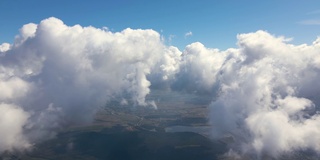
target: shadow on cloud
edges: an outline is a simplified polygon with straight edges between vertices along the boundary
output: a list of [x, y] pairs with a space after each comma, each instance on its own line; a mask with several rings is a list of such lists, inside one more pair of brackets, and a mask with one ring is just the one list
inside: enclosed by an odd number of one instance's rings
[[173, 46], [167, 46], [161, 39], [160, 34], [152, 30], [128, 29], [114, 33], [110, 31], [91, 27], [83, 27], [79, 25], [67, 26], [60, 20], [55, 18], [48, 18], [37, 24], [30, 23], [23, 26], [13, 44], [3, 43], [0, 47], [0, 137], [0, 151], [19, 149], [28, 149], [35, 143], [54, 136], [56, 131], [65, 126], [82, 123], [88, 123], [92, 120], [94, 113], [112, 99], [121, 97], [124, 102], [128, 100], [137, 105], [157, 108], [155, 102], [145, 100], [151, 88], [165, 89], [211, 95], [214, 101], [210, 104], [211, 112], [212, 134], [218, 138], [230, 133], [235, 141], [234, 146], [229, 146], [239, 154], [250, 154], [260, 157], [267, 155], [276, 157], [283, 153], [304, 149], [311, 149], [320, 153], [320, 118], [319, 114], [320, 72], [320, 39], [315, 40], [313, 44], [292, 45], [283, 37], [278, 37], [263, 31], [238, 35], [238, 48], [231, 48], [223, 51], [207, 48], [199, 42], [188, 45], [183, 52]]

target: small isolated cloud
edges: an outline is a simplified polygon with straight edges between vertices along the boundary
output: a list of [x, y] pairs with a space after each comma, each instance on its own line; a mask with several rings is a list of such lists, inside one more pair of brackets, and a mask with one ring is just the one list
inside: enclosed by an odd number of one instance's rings
[[312, 20], [308, 20], [300, 21], [299, 23], [303, 25], [320, 25], [320, 20], [310, 19]]
[[170, 44], [172, 41], [176, 36], [174, 35], [169, 35], [168, 40]]
[[185, 34], [185, 38], [192, 36], [194, 34], [190, 31], [186, 33]]

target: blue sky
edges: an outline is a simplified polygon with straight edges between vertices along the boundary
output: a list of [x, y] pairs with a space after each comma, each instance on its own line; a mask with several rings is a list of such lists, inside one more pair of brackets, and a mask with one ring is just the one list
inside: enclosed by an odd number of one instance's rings
[[[271, 0], [265, 1], [243, 0], [204, 0], [198, 1], [192, 0], [163, 0], [159, 1], [145, 0], [85, 0], [81, 1], [77, 0], [28, 0], [0, 0], [0, 43], [7, 42], [12, 43], [21, 26], [30, 22], [37, 23], [46, 18], [53, 16], [58, 18], [68, 25], [72, 25], [79, 24], [83, 26], [93, 26], [98, 28], [107, 27], [112, 31], [120, 31], [126, 28], [140, 29], [154, 29], [163, 35], [166, 39], [167, 43], [179, 47], [182, 51], [186, 45], [198, 41], [203, 43], [206, 47], [224, 49], [236, 46], [236, 35], [240, 33], [254, 32], [258, 30], [265, 30], [272, 34], [279, 35], [283, 35], [289, 38], [294, 37], [292, 43], [297, 44], [306, 43], [310, 43], [320, 36], [320, 0], [307, 0], [303, 1], [293, 0]], [[188, 36], [184, 35], [189, 32], [193, 32]]]

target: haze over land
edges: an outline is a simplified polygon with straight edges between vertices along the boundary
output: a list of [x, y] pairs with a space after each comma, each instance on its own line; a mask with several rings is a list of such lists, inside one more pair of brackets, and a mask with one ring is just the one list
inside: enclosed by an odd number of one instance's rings
[[30, 23], [23, 26], [12, 44], [6, 43], [0, 44], [0, 137], [0, 151], [30, 149], [34, 144], [55, 136], [56, 132], [63, 128], [74, 125], [90, 123], [98, 110], [113, 100], [120, 100], [122, 105], [143, 106], [157, 109], [156, 99], [146, 101], [146, 96], [153, 90], [171, 90], [181, 92], [185, 92], [212, 97], [209, 116], [212, 127], [212, 136], [220, 138], [227, 134], [231, 134], [235, 140], [235, 145], [231, 148], [238, 154], [252, 154], [258, 157], [265, 155], [276, 157], [280, 154], [298, 150], [313, 150], [320, 153], [320, 124], [319, 105], [320, 85], [317, 81], [320, 77], [320, 39], [315, 39], [312, 44], [292, 45], [290, 39], [260, 30], [250, 33], [237, 34], [237, 47], [224, 50], [205, 47], [200, 41], [187, 45], [183, 51], [174, 46], [169, 46], [159, 33], [151, 29], [126, 29], [120, 32], [113, 32], [107, 29], [96, 28], [91, 26], [85, 27], [79, 25], [67, 26], [62, 20], [52, 17], [42, 21], [38, 24]]

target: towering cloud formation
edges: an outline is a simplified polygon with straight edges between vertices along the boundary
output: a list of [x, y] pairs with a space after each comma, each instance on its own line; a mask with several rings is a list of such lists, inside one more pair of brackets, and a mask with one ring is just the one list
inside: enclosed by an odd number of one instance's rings
[[205, 48], [201, 43], [194, 43], [186, 47], [184, 54], [184, 59], [181, 64], [176, 83], [181, 85], [181, 88], [197, 91], [208, 91], [217, 95], [211, 105], [211, 120], [215, 136], [221, 137], [227, 134], [231, 134], [235, 141], [234, 147], [239, 153], [244, 154], [256, 155], [260, 158], [265, 155], [276, 157], [283, 153], [287, 153], [296, 150], [312, 149], [316, 151], [320, 152], [320, 133], [319, 97], [320, 91], [320, 87], [317, 81], [320, 77], [320, 39], [318, 39], [311, 45], [304, 44], [297, 46], [288, 44], [288, 40], [283, 37], [275, 37], [264, 31], [258, 31], [254, 33], [244, 34], [238, 35], [238, 44], [239, 48], [221, 51]]
[[65, 25], [61, 20], [54, 18], [49, 18], [38, 24], [28, 24], [23, 26], [14, 42], [11, 46], [5, 43], [0, 46], [0, 112], [1, 116], [0, 131], [0, 151], [27, 147], [33, 142], [54, 134], [54, 130], [64, 125], [75, 123], [88, 122], [97, 108], [104, 106], [109, 99], [116, 97], [121, 97], [131, 101], [137, 105], [156, 107], [154, 102], [145, 101], [145, 97], [150, 91], [149, 87], [151, 84], [147, 77], [152, 72], [153, 76], [157, 76], [158, 84], [170, 80], [178, 68], [177, 64], [181, 53], [177, 48], [163, 45], [159, 34], [152, 30], [138, 30], [126, 29], [121, 32], [114, 33], [92, 27], [82, 27], [78, 25], [70, 27]]
[[158, 33], [152, 30], [138, 30], [126, 29], [121, 32], [113, 33], [107, 30], [98, 29], [93, 27], [67, 26], [60, 20], [55, 18], [49, 18], [37, 24], [28, 24], [22, 27], [14, 43], [0, 45], [0, 105], [0, 151], [26, 148], [45, 137], [53, 136], [55, 130], [62, 126], [77, 123], [88, 122], [97, 108], [104, 106], [107, 101], [113, 98], [122, 98], [130, 101], [137, 105], [156, 107], [154, 102], [146, 101], [145, 96], [150, 93], [150, 88], [170, 88], [174, 90], [213, 95], [213, 101], [211, 107], [211, 119], [214, 135], [220, 137], [230, 133], [234, 138], [236, 149], [239, 153], [259, 156], [268, 155], [275, 157], [282, 153], [303, 149], [312, 149], [320, 152], [320, 124], [319, 107], [320, 83], [317, 82], [320, 77], [320, 38], [311, 45], [292, 45], [283, 37], [276, 37], [264, 31], [238, 35], [238, 48], [232, 48], [222, 51], [207, 48], [198, 42], [188, 45], [184, 51], [180, 52], [176, 47], [164, 45]]
[[172, 86], [174, 89], [190, 91], [194, 92], [207, 93], [212, 93], [216, 92], [216, 88], [217, 80], [216, 78], [218, 73], [219, 73], [222, 66], [227, 57], [229, 51], [221, 52], [217, 49], [211, 49], [205, 48], [205, 46], [198, 42], [196, 42], [187, 46], [183, 54], [182, 59], [180, 65], [180, 71], [176, 75], [176, 80]]
[[320, 50], [319, 40], [315, 41], [311, 46], [304, 45], [296, 46], [288, 44], [283, 37], [275, 37], [263, 31], [259, 31], [255, 33], [244, 34], [238, 35], [238, 41], [239, 49], [231, 51], [220, 70], [220, 74], [216, 76], [216, 82], [219, 83], [220, 89], [219, 97], [211, 105], [212, 109], [211, 120], [217, 135], [231, 133], [241, 148], [243, 153], [254, 151], [258, 156], [269, 155], [276, 157], [281, 153], [302, 149], [313, 149], [320, 152], [319, 136], [320, 130], [320, 117], [318, 113], [320, 103], [319, 99], [320, 87], [316, 81], [320, 78], [320, 70], [319, 66]]

